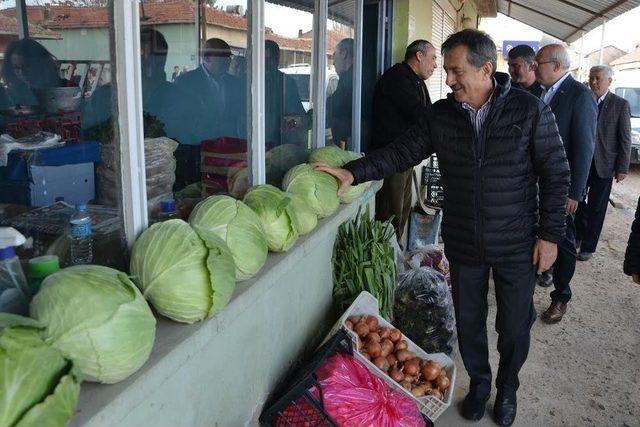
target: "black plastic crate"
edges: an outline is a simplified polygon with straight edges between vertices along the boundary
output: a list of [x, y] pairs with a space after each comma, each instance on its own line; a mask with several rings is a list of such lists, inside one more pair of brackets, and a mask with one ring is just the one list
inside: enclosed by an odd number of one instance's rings
[[421, 184], [424, 189], [424, 197], [429, 204], [439, 207], [442, 207], [443, 197], [443, 189], [440, 171], [438, 165], [437, 157], [435, 156], [430, 157], [427, 165], [422, 168]]
[[[338, 425], [324, 410], [322, 399], [322, 390], [316, 376], [318, 370], [328, 358], [336, 353], [353, 354], [352, 341], [345, 331], [339, 330], [334, 336], [317, 350], [312, 358], [285, 381], [275, 392], [263, 411], [259, 419], [261, 426], [278, 426], [337, 427]], [[314, 386], [318, 392], [319, 398], [313, 395], [311, 391]]]

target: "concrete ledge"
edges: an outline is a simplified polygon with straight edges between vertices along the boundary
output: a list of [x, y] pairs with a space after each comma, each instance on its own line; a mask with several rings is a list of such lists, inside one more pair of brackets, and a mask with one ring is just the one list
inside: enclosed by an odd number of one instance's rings
[[159, 317], [155, 344], [148, 362], [135, 374], [126, 380], [114, 385], [83, 383], [76, 413], [69, 426], [134, 426], [151, 425], [155, 427], [232, 426], [250, 423], [258, 417], [253, 413], [260, 408], [277, 382], [325, 324], [332, 304], [332, 269], [331, 260], [335, 238], [339, 225], [354, 216], [362, 204], [373, 204], [373, 196], [382, 183], [374, 183], [361, 199], [349, 205], [342, 205], [334, 215], [319, 221], [318, 227], [310, 234], [300, 239], [289, 252], [281, 254], [269, 254], [266, 264], [255, 279], [238, 284], [229, 305], [218, 316], [194, 325], [184, 325]]

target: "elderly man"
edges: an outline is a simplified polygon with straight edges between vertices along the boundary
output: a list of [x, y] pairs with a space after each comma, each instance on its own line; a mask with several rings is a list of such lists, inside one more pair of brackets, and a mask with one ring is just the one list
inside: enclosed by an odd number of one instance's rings
[[535, 71], [536, 67], [535, 56], [535, 52], [532, 47], [525, 45], [517, 45], [508, 51], [508, 71], [514, 86], [527, 91], [540, 98], [542, 92], [542, 88], [536, 79]]
[[[597, 108], [594, 96], [588, 88], [572, 78], [568, 71], [570, 64], [569, 54], [564, 47], [558, 44], [551, 44], [540, 49], [536, 57], [537, 65], [536, 74], [539, 82], [543, 87], [542, 99], [552, 109], [566, 151], [571, 173], [571, 183], [566, 204], [566, 236], [558, 245], [558, 257], [553, 269], [553, 284], [555, 289], [551, 294], [552, 303], [542, 316], [542, 320], [548, 323], [560, 322], [566, 312], [568, 303], [572, 296], [570, 284], [575, 271], [576, 259], [576, 230], [574, 218], [579, 202], [584, 198], [590, 169], [593, 157], [597, 118]], [[543, 280], [542, 283], [550, 283]]]
[[[427, 40], [416, 40], [407, 47], [404, 61], [395, 65], [385, 72], [376, 85], [373, 100], [373, 129], [371, 143], [368, 152], [385, 146], [392, 142], [410, 127], [417, 123], [419, 119], [432, 104], [425, 81], [432, 75], [437, 66], [435, 49]], [[392, 217], [397, 239], [401, 242], [404, 229], [410, 213], [412, 197], [412, 168], [389, 177], [385, 179], [382, 189], [376, 194], [376, 219], [384, 221]]]
[[494, 278], [497, 306], [496, 326], [500, 359], [496, 380], [497, 392], [493, 415], [498, 425], [511, 426], [516, 416], [516, 391], [519, 386], [518, 374], [527, 357], [530, 341], [530, 329], [535, 319], [533, 300], [536, 270], [543, 271], [550, 267], [556, 256], [556, 242], [561, 241], [564, 233], [564, 211], [569, 181], [569, 172], [565, 153], [551, 110], [537, 98], [521, 90], [511, 90], [509, 76], [496, 72], [496, 46], [489, 36], [480, 31], [467, 29], [450, 36], [442, 46], [447, 85], [454, 91], [446, 99], [436, 102], [430, 112], [394, 142], [338, 169], [322, 165], [314, 166], [338, 177], [341, 192], [351, 185], [392, 175], [418, 164], [433, 153], [437, 153], [444, 186], [443, 233], [446, 254], [451, 263], [452, 287], [461, 356], [471, 380], [470, 389], [462, 404], [462, 415], [469, 420], [481, 420], [490, 394], [492, 374], [489, 362], [486, 324], [488, 283], [491, 272]]
[[580, 203], [576, 216], [576, 223], [577, 241], [581, 241], [580, 251], [576, 258], [580, 261], [586, 261], [590, 259], [595, 251], [604, 222], [614, 176], [618, 183], [625, 179], [628, 173], [630, 160], [631, 138], [630, 105], [628, 101], [610, 92], [609, 88], [613, 79], [613, 70], [607, 65], [592, 67], [590, 71], [589, 85], [598, 102], [598, 110], [597, 129], [594, 156], [587, 183], [588, 191], [587, 200]]

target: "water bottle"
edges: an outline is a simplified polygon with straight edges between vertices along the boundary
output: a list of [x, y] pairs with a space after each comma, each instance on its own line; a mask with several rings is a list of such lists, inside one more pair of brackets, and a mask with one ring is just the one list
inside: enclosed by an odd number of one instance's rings
[[70, 261], [71, 265], [75, 265], [88, 264], [92, 262], [93, 256], [92, 223], [85, 204], [76, 204], [75, 211], [70, 220]]
[[178, 214], [174, 200], [164, 200], [166, 201], [161, 201], [160, 206], [160, 210], [158, 214], [158, 221], [165, 221], [171, 219], [177, 218]]
[[0, 230], [0, 312], [12, 313], [22, 315], [27, 315], [31, 294], [23, 271], [19, 259], [15, 254], [14, 247], [23, 244], [25, 240], [24, 236], [11, 227], [2, 227]]

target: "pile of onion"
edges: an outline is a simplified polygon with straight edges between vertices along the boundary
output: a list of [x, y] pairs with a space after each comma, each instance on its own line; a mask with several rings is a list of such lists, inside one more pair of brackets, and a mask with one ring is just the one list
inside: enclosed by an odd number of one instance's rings
[[450, 381], [445, 370], [436, 362], [418, 357], [412, 352], [408, 350], [408, 345], [400, 331], [394, 328], [380, 327], [376, 316], [352, 316], [345, 321], [345, 326], [358, 336], [357, 350], [364, 357], [372, 362], [381, 370], [417, 398], [430, 395], [444, 401], [445, 392], [450, 388]]

